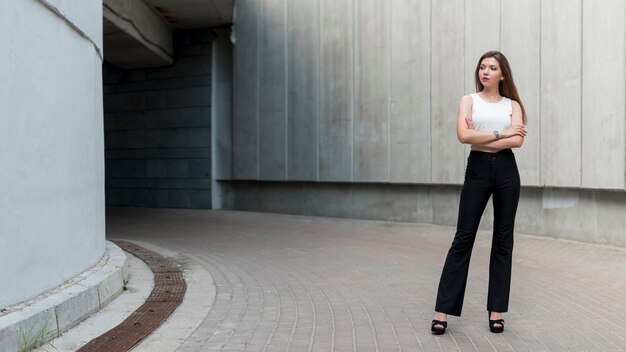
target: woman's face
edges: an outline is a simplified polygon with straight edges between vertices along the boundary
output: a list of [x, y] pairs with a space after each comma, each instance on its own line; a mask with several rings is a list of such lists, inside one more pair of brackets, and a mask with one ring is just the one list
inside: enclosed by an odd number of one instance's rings
[[493, 57], [489, 57], [482, 60], [479, 69], [479, 77], [480, 81], [484, 87], [497, 87], [500, 81], [504, 79], [500, 66], [497, 60]]

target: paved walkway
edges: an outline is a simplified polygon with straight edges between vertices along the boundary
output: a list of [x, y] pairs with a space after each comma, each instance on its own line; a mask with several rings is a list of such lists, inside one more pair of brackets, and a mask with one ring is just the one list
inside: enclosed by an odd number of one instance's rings
[[208, 290], [206, 301], [214, 299], [214, 304], [195, 331], [179, 347], [179, 351], [543, 351], [626, 351], [626, 250], [516, 234], [510, 310], [505, 316], [507, 323], [504, 334], [491, 334], [488, 329], [486, 308], [487, 270], [491, 235], [485, 232], [479, 233], [474, 250], [462, 318], [450, 317], [448, 332], [442, 336], [432, 336], [429, 331], [438, 280], [448, 247], [453, 237], [453, 228], [441, 226], [225, 211], [156, 210], [119, 208], [108, 211], [107, 233], [110, 237], [140, 241], [181, 253], [206, 269], [214, 279], [216, 291]]

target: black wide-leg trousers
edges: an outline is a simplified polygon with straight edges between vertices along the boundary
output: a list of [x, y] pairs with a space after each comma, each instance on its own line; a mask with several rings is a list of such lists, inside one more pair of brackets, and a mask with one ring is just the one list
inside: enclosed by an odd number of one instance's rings
[[464, 184], [461, 193], [456, 235], [446, 258], [438, 289], [435, 311], [457, 316], [461, 316], [471, 254], [479, 223], [489, 198], [493, 196], [494, 223], [489, 272], [489, 281], [487, 309], [494, 312], [507, 312], [508, 308], [510, 286], [514, 228], [514, 224], [520, 191], [520, 179], [514, 155], [510, 148], [496, 153], [472, 151], [468, 158]]

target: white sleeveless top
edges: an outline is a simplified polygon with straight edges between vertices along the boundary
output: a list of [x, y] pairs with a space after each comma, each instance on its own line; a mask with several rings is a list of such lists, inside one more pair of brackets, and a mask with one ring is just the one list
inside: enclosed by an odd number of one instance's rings
[[472, 108], [472, 122], [475, 129], [484, 132], [501, 131], [510, 127], [511, 123], [512, 107], [511, 99], [504, 97], [497, 103], [491, 103], [487, 102], [481, 98], [474, 92], [471, 96], [473, 101]]

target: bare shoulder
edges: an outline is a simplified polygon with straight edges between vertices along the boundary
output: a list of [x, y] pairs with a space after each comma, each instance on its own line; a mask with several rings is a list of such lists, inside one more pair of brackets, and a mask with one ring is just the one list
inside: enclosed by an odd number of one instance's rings
[[469, 95], [465, 95], [461, 97], [461, 103], [466, 102], [470, 102], [471, 104], [472, 100], [471, 94], [467, 94]]
[[459, 104], [458, 111], [458, 115], [459, 121], [463, 120], [467, 117], [471, 115], [472, 107], [472, 99], [470, 95], [466, 95], [461, 98]]
[[512, 115], [511, 116], [513, 120], [511, 120], [517, 122], [515, 123], [525, 124], [524, 121], [523, 112], [521, 106], [517, 101], [513, 100], [511, 100]]
[[471, 95], [464, 95], [460, 100], [459, 106], [471, 107], [473, 101]]

